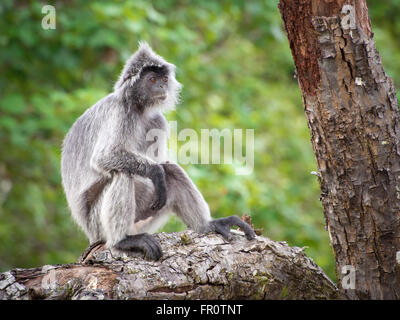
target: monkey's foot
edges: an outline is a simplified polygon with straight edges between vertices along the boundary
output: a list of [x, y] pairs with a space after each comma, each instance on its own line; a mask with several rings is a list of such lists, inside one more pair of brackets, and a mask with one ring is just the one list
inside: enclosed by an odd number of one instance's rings
[[127, 253], [136, 252], [142, 252], [146, 258], [153, 260], [158, 260], [162, 255], [162, 250], [158, 240], [146, 233], [131, 235], [126, 236], [123, 240], [119, 241], [115, 246], [116, 249], [123, 251]]
[[231, 233], [230, 232], [230, 228], [233, 226], [237, 226], [241, 228], [244, 232], [248, 240], [250, 240], [254, 239], [256, 235], [254, 231], [251, 227], [250, 225], [249, 225], [238, 217], [236, 216], [229, 216], [231, 217], [222, 218], [214, 220], [210, 222], [211, 231], [217, 232], [223, 236], [225, 240], [230, 241], [232, 237]]

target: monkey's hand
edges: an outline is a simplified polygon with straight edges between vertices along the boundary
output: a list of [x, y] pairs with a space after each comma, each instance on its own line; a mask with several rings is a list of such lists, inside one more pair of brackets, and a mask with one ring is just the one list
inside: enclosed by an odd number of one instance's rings
[[247, 223], [242, 220], [237, 216], [232, 216], [224, 218], [216, 219], [210, 222], [211, 231], [217, 232], [223, 236], [225, 240], [229, 241], [233, 238], [230, 232], [230, 227], [235, 226], [237, 226], [241, 228], [244, 232], [248, 240], [250, 240], [254, 239], [256, 235], [254, 231]]
[[167, 189], [165, 173], [164, 169], [162, 166], [157, 164], [152, 167], [151, 171], [149, 176], [153, 183], [155, 188], [156, 199], [151, 206], [151, 209], [157, 211], [161, 209], [166, 204], [167, 198]]
[[119, 241], [115, 246], [116, 249], [127, 252], [127, 253], [132, 252], [142, 252], [146, 258], [153, 260], [158, 260], [162, 255], [162, 251], [161, 247], [159, 243], [155, 238], [150, 235], [146, 233], [131, 235], [126, 236], [123, 240]]

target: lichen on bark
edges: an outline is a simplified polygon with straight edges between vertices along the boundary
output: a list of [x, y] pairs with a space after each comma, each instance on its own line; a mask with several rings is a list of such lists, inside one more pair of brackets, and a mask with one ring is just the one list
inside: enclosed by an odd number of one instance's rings
[[80, 263], [65, 265], [48, 266], [31, 269], [14, 269], [0, 275], [0, 299], [175, 299], [335, 299], [339, 297], [337, 287], [314, 262], [304, 254], [303, 248], [289, 247], [285, 242], [275, 242], [260, 236], [249, 242], [239, 231], [234, 235], [232, 242], [226, 242], [221, 236], [214, 234], [203, 235], [190, 231], [177, 233], [162, 233], [154, 235], [160, 240], [164, 253], [160, 261], [148, 261], [139, 256], [113, 256], [99, 244], [84, 254]]

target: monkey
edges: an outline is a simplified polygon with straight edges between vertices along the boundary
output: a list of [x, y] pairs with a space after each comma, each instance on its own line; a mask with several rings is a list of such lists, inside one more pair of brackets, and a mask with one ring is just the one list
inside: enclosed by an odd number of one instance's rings
[[[212, 219], [209, 207], [202, 195], [185, 171], [177, 164], [168, 160], [167, 139], [169, 131], [164, 112], [173, 108], [179, 101], [179, 96], [182, 86], [175, 78], [176, 67], [154, 52], [146, 42], [139, 42], [138, 50], [127, 60], [112, 92], [87, 109], [73, 124], [63, 140], [61, 156], [61, 169], [62, 183], [72, 217], [85, 233], [91, 243], [101, 241], [105, 243], [106, 248], [125, 253], [140, 252], [149, 260], [158, 260], [162, 255], [162, 249], [159, 242], [151, 234], [158, 230], [167, 220], [171, 212], [176, 214], [190, 229], [202, 233], [215, 232], [221, 234], [227, 241], [231, 240], [230, 226], [239, 226], [249, 240], [255, 238], [255, 233], [249, 225], [236, 216]], [[148, 142], [147, 136], [150, 131], [155, 129], [163, 133]], [[157, 141], [157, 150], [153, 153], [147, 151]]]

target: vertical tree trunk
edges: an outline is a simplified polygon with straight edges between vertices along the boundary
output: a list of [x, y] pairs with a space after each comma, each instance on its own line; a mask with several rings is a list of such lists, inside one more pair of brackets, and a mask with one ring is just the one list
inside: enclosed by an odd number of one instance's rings
[[279, 6], [297, 70], [299, 83], [318, 166], [322, 201], [327, 227], [335, 254], [338, 279], [343, 279], [342, 270], [355, 271], [355, 285], [350, 281], [338, 281], [344, 293], [353, 299], [400, 299], [400, 266], [396, 261], [400, 247], [400, 120], [396, 95], [392, 80], [385, 74], [374, 41], [365, 0], [281, 0]]

